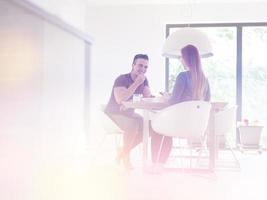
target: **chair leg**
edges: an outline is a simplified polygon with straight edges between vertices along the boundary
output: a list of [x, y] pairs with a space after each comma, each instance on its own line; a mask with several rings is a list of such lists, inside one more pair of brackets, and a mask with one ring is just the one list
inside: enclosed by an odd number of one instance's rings
[[239, 161], [236, 156], [235, 153], [232, 148], [227, 141], [227, 146], [229, 146], [229, 148], [234, 158], [236, 164], [239, 169], [240, 169], [240, 165]]
[[189, 168], [192, 168], [192, 154], [193, 156], [192, 152], [192, 148], [190, 148], [190, 155]]
[[180, 138], [180, 142], [181, 150], [180, 149], [181, 156], [181, 161], [182, 167], [181, 167], [183, 172], [184, 171], [186, 170], [186, 158], [183, 156], [187, 155], [185, 154], [186, 148], [184, 143], [181, 144], [181, 140], [182, 141]]
[[119, 134], [115, 136], [115, 142], [116, 150], [117, 150], [121, 148], [122, 138], [122, 134]]
[[163, 143], [165, 139], [165, 136], [163, 136], [160, 143], [160, 147], [158, 152], [157, 155], [156, 164], [160, 163], [159, 162], [160, 157], [162, 149]]
[[237, 167], [240, 168], [240, 164], [239, 161], [236, 156], [232, 148], [230, 148], [230, 152], [231, 151], [236, 163]]
[[102, 138], [100, 142], [98, 144], [96, 149], [93, 154], [92, 158], [92, 162], [95, 163], [96, 158], [101, 150], [106, 139], [107, 135], [105, 134]]
[[196, 160], [196, 165], [199, 165], [200, 159], [201, 158], [204, 146], [204, 142], [207, 138], [207, 134], [203, 135], [205, 136], [200, 140], [200, 148], [198, 153], [197, 162]]
[[184, 154], [185, 149], [184, 145], [181, 141], [183, 140], [179, 138], [175, 138], [177, 142], [178, 148], [177, 147], [178, 151], [178, 155], [174, 155], [174, 157], [178, 157], [180, 162], [180, 169], [183, 171], [181, 172], [185, 171], [185, 157], [184, 159], [185, 152]]
[[185, 166], [186, 158], [184, 158], [185, 152], [184, 154], [185, 149], [184, 145], [181, 141], [183, 140], [179, 138], [177, 139], [178, 141], [178, 147], [179, 155], [177, 157], [179, 158], [181, 167], [180, 167], [182, 171], [183, 172], [184, 172], [186, 168]]
[[[105, 142], [107, 138], [108, 134], [105, 134], [102, 138], [100, 142], [98, 144], [96, 148], [93, 153], [92, 158], [92, 162], [94, 163], [96, 162], [96, 158], [99, 156], [100, 152], [102, 153], [101, 149], [102, 151]], [[114, 134], [114, 142], [116, 149], [117, 152], [119, 150], [122, 138], [122, 135], [124, 134], [121, 134], [117, 133], [119, 134]]]
[[[240, 169], [240, 164], [238, 159], [235, 154], [234, 150], [232, 148], [230, 144], [229, 146], [229, 144], [226, 140], [225, 145], [225, 150], [229, 150], [231, 153], [234, 159], [234, 162], [236, 163], [234, 163], [237, 168]], [[218, 153], [219, 155], [219, 152]]]
[[198, 153], [197, 162], [196, 160], [196, 165], [199, 165], [201, 156], [202, 156], [202, 149], [201, 147]]

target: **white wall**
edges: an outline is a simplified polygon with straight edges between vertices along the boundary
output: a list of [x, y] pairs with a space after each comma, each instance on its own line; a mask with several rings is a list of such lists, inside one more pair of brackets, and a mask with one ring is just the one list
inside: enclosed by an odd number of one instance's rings
[[[74, 173], [84, 167], [87, 161], [86, 136], [84, 129], [85, 61], [85, 47], [84, 40], [80, 39], [65, 31], [6, 1], [0, 0], [0, 128], [0, 199], [7, 200], [56, 199], [71, 199], [55, 197], [54, 190], [58, 187], [54, 185], [56, 178], [59, 186], [64, 184], [66, 175]], [[59, 195], [68, 194], [64, 189]], [[62, 178], [57, 176], [61, 171]]]
[[28, 0], [31, 2], [54, 15], [62, 19], [80, 30], [85, 30], [85, 25], [86, 7], [87, 3], [86, 0]]
[[43, 45], [42, 70], [42, 81], [41, 94], [42, 100], [41, 104], [42, 110], [42, 144], [44, 144], [43, 155], [48, 159], [55, 160], [59, 158], [74, 158], [81, 153], [80, 150], [84, 150], [86, 142], [86, 139], [84, 129], [84, 94], [85, 82], [84, 78], [85, 64], [85, 48], [84, 41], [60, 29], [44, 21]]

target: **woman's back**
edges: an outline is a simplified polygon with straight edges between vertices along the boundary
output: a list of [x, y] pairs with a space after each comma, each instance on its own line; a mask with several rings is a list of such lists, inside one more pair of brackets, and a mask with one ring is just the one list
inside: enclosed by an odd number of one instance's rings
[[204, 88], [201, 96], [195, 97], [194, 92], [194, 87], [192, 77], [192, 72], [190, 71], [184, 71], [186, 72], [182, 72], [177, 76], [176, 81], [174, 86], [172, 95], [170, 99], [169, 100], [169, 104], [172, 105], [181, 102], [193, 100], [202, 100], [209, 101], [210, 99], [210, 92], [209, 83], [207, 79], [205, 77], [204, 84]]

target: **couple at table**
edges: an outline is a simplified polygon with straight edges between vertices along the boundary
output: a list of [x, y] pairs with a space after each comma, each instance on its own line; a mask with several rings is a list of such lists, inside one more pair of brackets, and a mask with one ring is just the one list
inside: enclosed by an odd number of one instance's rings
[[[136, 54], [133, 60], [131, 73], [121, 75], [115, 80], [110, 98], [106, 108], [105, 113], [125, 132], [123, 136], [123, 146], [117, 155], [117, 162], [122, 161], [126, 169], [131, 169], [132, 167], [130, 160], [130, 153], [132, 149], [142, 141], [143, 123], [143, 117], [134, 112], [134, 109], [125, 109], [122, 104], [123, 101], [127, 101], [132, 99], [134, 94], [141, 94], [145, 97], [152, 97], [148, 81], [145, 75], [148, 68], [149, 60], [148, 56], [144, 54]], [[210, 90], [208, 81], [204, 74], [202, 69], [200, 56], [197, 48], [192, 45], [187, 45], [181, 49], [181, 61], [184, 67], [185, 71], [178, 74], [172, 93], [168, 99], [167, 105], [172, 105], [180, 102], [194, 100], [201, 100], [210, 101]], [[172, 148], [172, 137], [165, 137], [162, 144], [161, 152], [159, 152], [162, 139], [163, 136], [158, 134], [150, 127], [151, 143], [151, 147], [152, 163], [164, 165], [168, 158]]]

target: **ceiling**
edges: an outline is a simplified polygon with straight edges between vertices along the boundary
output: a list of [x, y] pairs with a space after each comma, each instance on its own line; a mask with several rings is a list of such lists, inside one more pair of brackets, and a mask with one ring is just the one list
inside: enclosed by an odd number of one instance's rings
[[86, 0], [89, 6], [90, 5], [133, 5], [137, 4], [150, 5], [169, 4], [192, 4], [211, 3], [238, 3], [257, 2], [267, 2], [267, 0]]

